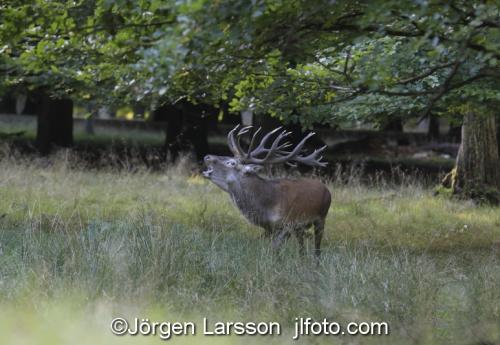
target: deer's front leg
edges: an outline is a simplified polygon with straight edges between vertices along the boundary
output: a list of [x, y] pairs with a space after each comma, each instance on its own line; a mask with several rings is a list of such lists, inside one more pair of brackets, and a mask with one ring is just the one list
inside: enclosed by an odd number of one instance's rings
[[299, 252], [301, 256], [304, 256], [305, 254], [305, 242], [304, 244], [305, 230], [307, 230], [303, 227], [298, 227], [300, 228], [295, 229], [294, 234], [297, 239], [299, 246]]
[[272, 245], [273, 249], [276, 249], [280, 247], [284, 240], [286, 240], [290, 235], [290, 230], [288, 227], [284, 226], [279, 229], [277, 229], [276, 234], [272, 241]]
[[271, 238], [273, 233], [273, 228], [269, 226], [265, 226], [263, 227], [264, 231], [262, 235], [262, 237], [267, 238]]

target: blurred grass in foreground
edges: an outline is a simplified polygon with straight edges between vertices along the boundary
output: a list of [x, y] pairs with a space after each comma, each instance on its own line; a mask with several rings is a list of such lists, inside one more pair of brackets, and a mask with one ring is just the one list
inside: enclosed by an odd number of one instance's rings
[[[303, 338], [306, 343], [474, 344], [480, 341], [500, 342], [500, 266], [499, 261], [500, 209], [434, 197], [413, 179], [406, 179], [400, 187], [375, 179], [371, 185], [361, 184], [355, 173], [339, 173], [330, 184], [333, 200], [327, 223], [322, 262], [317, 269], [311, 257], [301, 258], [293, 240], [287, 243], [282, 252], [274, 254], [267, 240], [260, 238], [261, 230], [246, 223], [226, 195], [181, 165], [158, 174], [139, 168], [129, 172], [125, 169], [81, 170], [71, 156], [62, 154], [48, 160], [28, 161], [4, 159], [0, 162], [0, 333], [7, 344], [78, 344], [159, 342], [157, 337], [112, 337], [109, 326], [112, 316], [146, 317], [160, 321], [207, 317], [222, 320], [277, 321], [290, 328], [295, 317], [328, 318], [337, 322], [361, 321], [388, 321], [391, 326], [391, 337], [343, 337]], [[268, 341], [259, 337], [208, 338], [200, 335], [172, 340], [176, 343], [240, 343]], [[277, 343], [291, 343], [289, 335], [271, 339]]]

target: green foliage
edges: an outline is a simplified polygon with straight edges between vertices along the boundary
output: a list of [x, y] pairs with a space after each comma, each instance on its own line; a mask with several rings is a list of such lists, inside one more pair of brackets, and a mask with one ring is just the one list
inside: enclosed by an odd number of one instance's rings
[[187, 98], [194, 102], [217, 103], [229, 101], [233, 110], [252, 109], [258, 114], [267, 113], [289, 121], [299, 121], [306, 127], [315, 122], [338, 123], [369, 118], [378, 122], [391, 116], [424, 116], [431, 111], [438, 114], [454, 114], [454, 108], [465, 101], [493, 109], [498, 104], [500, 41], [497, 2], [389, 1], [384, 0], [365, 2], [341, 1], [279, 1], [261, 0], [249, 2], [240, 0], [224, 1], [94, 1], [67, 2], [53, 1], [12, 1], [0, 8], [3, 21], [0, 28], [1, 61], [7, 76], [0, 87], [46, 87], [54, 92], [103, 101], [149, 102], [153, 104]]
[[[491, 101], [499, 97], [497, 61], [500, 53], [500, 41], [497, 4], [493, 1], [484, 4], [468, 3], [457, 3], [450, 5], [438, 2], [405, 2], [375, 1], [368, 4], [339, 1], [334, 3], [293, 1], [289, 2], [261, 2], [252, 8], [250, 18], [244, 10], [240, 15], [218, 17], [229, 29], [232, 39], [225, 40], [216, 47], [221, 53], [216, 61], [227, 61], [228, 66], [238, 60], [237, 68], [242, 71], [242, 77], [235, 80], [234, 75], [224, 70], [222, 78], [230, 78], [236, 89], [232, 105], [235, 110], [254, 107], [258, 113], [268, 113], [308, 125], [313, 122], [336, 122], [343, 119], [357, 120], [370, 116], [410, 116], [420, 112], [450, 113], [449, 107], [465, 101], [496, 107]], [[229, 4], [213, 4], [211, 13], [217, 13], [220, 8]], [[237, 2], [232, 2], [234, 7], [243, 6]], [[267, 57], [273, 51], [273, 62]]]
[[131, 77], [134, 65], [140, 58], [139, 52], [155, 42], [162, 33], [157, 28], [174, 21], [169, 14], [168, 6], [157, 1], [57, 1], [12, 1], [1, 7], [2, 24], [0, 28], [0, 45], [4, 54], [1, 61], [6, 77], [0, 85], [0, 90], [13, 87], [35, 89], [43, 88], [56, 95], [70, 95], [75, 98], [86, 99], [92, 98], [97, 100], [109, 102], [124, 93], [121, 86], [117, 83], [124, 80], [127, 86], [126, 95], [133, 98], [137, 92], [134, 81]]

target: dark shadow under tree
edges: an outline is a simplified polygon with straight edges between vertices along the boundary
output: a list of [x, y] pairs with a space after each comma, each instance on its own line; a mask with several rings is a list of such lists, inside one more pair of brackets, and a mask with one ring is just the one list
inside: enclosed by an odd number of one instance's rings
[[166, 122], [166, 128], [165, 149], [168, 160], [174, 162], [182, 152], [193, 152], [197, 160], [202, 160], [205, 155], [209, 153], [207, 130], [208, 121], [215, 118], [215, 113], [213, 108], [204, 104], [194, 104], [187, 101], [181, 101], [174, 105], [170, 104], [165, 104], [154, 111], [154, 120]]
[[49, 154], [53, 146], [64, 147], [71, 147], [73, 144], [73, 101], [69, 99], [62, 99], [52, 98], [46, 94], [42, 94], [39, 99], [37, 115], [37, 132], [36, 143], [39, 151], [43, 155]]

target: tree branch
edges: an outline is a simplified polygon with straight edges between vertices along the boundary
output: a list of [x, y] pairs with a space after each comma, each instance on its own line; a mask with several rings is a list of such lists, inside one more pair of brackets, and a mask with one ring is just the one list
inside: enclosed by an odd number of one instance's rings
[[401, 79], [395, 82], [394, 84], [402, 85], [411, 83], [425, 78], [431, 75], [435, 72], [441, 69], [443, 69], [452, 66], [457, 63], [454, 61], [452, 62], [446, 63], [441, 65], [435, 66], [431, 68], [427, 71], [419, 75], [411, 77], [405, 79]]
[[412, 31], [393, 29], [386, 27], [382, 25], [368, 25], [363, 27], [352, 24], [344, 24], [336, 23], [328, 27], [324, 27], [320, 29], [323, 31], [328, 31], [332, 30], [339, 31], [347, 31], [364, 32], [368, 32], [373, 33], [373, 32], [385, 34], [392, 36], [403, 37], [422, 37], [425, 33], [418, 30], [416, 31]]
[[345, 75], [342, 71], [332, 68], [326, 64], [325, 64], [322, 62], [316, 56], [315, 58], [316, 62], [319, 64], [323, 67], [330, 71], [339, 75], [345, 76]]
[[[119, 25], [113, 28], [116, 31], [127, 28], [143, 28], [161, 26], [168, 24], [172, 24], [176, 22], [173, 18], [168, 20], [161, 21], [157, 22], [145, 23], [131, 23], [127, 24]], [[78, 31], [92, 29], [90, 33], [93, 33], [109, 29], [109, 27], [96, 25], [97, 26], [88, 26], [77, 28]]]
[[481, 45], [476, 43], [468, 42], [466, 46], [474, 50], [492, 54], [494, 56], [498, 59], [500, 59], [500, 53], [497, 52], [489, 49]]
[[431, 98], [423, 114], [418, 121], [419, 122], [424, 118], [426, 118], [430, 113], [434, 105], [444, 94], [450, 90], [449, 86], [452, 80], [455, 76], [461, 64], [462, 63], [458, 61], [456, 62], [455, 62], [452, 69], [442, 85], [438, 88], [438, 92], [432, 97]]

